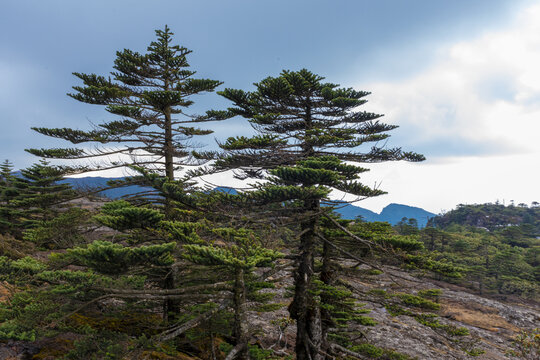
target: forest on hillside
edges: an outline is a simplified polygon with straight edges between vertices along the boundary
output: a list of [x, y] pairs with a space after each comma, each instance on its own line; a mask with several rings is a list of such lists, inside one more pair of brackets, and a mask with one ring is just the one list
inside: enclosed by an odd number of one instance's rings
[[[187, 60], [190, 50], [174, 44], [172, 31], [165, 26], [143, 54], [127, 49], [117, 52], [111, 76], [73, 73], [81, 82], [69, 96], [78, 101], [103, 107], [111, 115], [109, 120], [88, 130], [34, 127], [41, 134], [69, 142], [68, 148], [26, 149], [42, 160], [16, 173], [7, 159], [0, 168], [0, 341], [22, 347], [30, 359], [321, 359], [413, 359], [398, 349], [371, 344], [364, 335], [365, 329], [377, 326], [361, 298], [376, 299], [391, 316], [405, 316], [448, 339], [465, 356], [479, 356], [486, 351], [475, 346], [468, 328], [449, 324], [439, 316], [441, 289], [426, 289], [410, 292], [379, 286], [362, 294], [348, 278], [371, 279], [395, 268], [419, 278], [454, 283], [482, 294], [532, 302], [539, 296], [539, 204], [511, 206], [491, 205], [464, 206], [434, 219], [427, 228], [419, 229], [414, 219], [405, 219], [394, 227], [387, 223], [342, 219], [333, 209], [343, 204], [328, 197], [333, 188], [362, 199], [382, 195], [384, 191], [360, 183], [361, 174], [369, 170], [361, 164], [395, 161], [423, 162], [424, 155], [382, 145], [396, 126], [382, 123], [379, 114], [361, 110], [370, 92], [341, 87], [308, 70], [286, 71], [255, 83], [253, 91], [226, 88], [217, 93], [232, 103], [228, 109], [210, 109], [203, 114], [190, 113], [196, 95], [216, 91], [221, 81], [196, 78]], [[100, 196], [100, 189], [77, 190], [61, 180], [67, 176], [128, 166], [136, 175], [108, 183], [110, 188], [138, 185], [144, 190], [115, 201]], [[218, 140], [219, 150], [207, 151], [198, 146], [197, 137], [212, 134], [212, 123], [243, 117], [257, 134]], [[212, 190], [214, 186], [201, 186], [201, 177], [229, 172], [253, 185], [233, 193]], [[538, 353], [537, 330], [524, 329], [507, 350], [510, 355], [534, 358]], [[253, 323], [254, 317], [273, 314], [264, 324], [280, 331], [274, 344], [264, 343], [264, 332]], [[405, 275], [391, 275], [394, 282]]]
[[419, 230], [409, 220], [398, 223], [395, 229], [401, 234], [416, 235], [423, 242], [426, 252], [436, 260], [449, 262], [462, 268], [465, 276], [458, 281], [463, 285], [475, 289], [481, 294], [486, 292], [501, 295], [513, 295], [534, 299], [539, 297], [540, 269], [540, 207], [534, 200], [530, 206], [523, 204], [506, 206], [499, 204], [459, 205], [456, 209], [430, 219], [426, 228]]

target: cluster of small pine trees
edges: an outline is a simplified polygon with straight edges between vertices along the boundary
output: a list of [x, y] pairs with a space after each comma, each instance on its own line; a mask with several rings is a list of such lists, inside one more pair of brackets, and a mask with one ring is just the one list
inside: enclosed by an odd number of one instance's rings
[[[295, 274], [291, 302], [288, 306], [289, 321], [296, 325], [295, 359], [366, 358], [352, 348], [355, 333], [347, 330], [354, 321], [359, 327], [374, 325], [341, 278], [340, 259], [346, 258], [378, 270], [382, 257], [426, 268], [426, 260], [413, 256], [424, 245], [412, 236], [400, 236], [383, 224], [365, 224], [336, 218], [329, 195], [335, 189], [364, 199], [385, 193], [358, 182], [361, 174], [368, 170], [358, 164], [389, 161], [423, 161], [424, 156], [381, 145], [395, 126], [380, 122], [381, 115], [358, 110], [369, 93], [341, 87], [307, 70], [287, 71], [256, 83], [253, 91], [226, 89], [217, 93], [233, 103], [228, 110], [208, 110], [203, 116], [189, 113], [193, 95], [215, 90], [222, 82], [196, 78], [187, 61], [188, 49], [172, 44], [172, 33], [166, 26], [143, 54], [129, 50], [118, 51], [111, 77], [74, 73], [83, 83], [71, 97], [86, 103], [101, 105], [116, 118], [86, 131], [68, 128], [33, 128], [40, 133], [72, 142], [73, 148], [27, 149], [31, 153], [46, 159], [74, 160], [72, 166], [51, 166], [45, 161], [14, 175], [8, 162], [2, 166], [0, 177], [0, 233], [34, 243], [36, 247], [55, 250], [46, 261], [4, 253], [0, 260], [4, 280], [29, 287], [14, 293], [9, 304], [2, 307], [0, 338], [30, 340], [68, 331], [83, 334], [65, 358], [90, 356], [113, 358], [127, 352], [140, 358], [158, 358], [158, 353], [174, 356], [197, 351], [200, 358], [246, 359], [251, 358], [287, 358], [277, 350], [261, 349], [253, 343], [248, 313], [255, 307], [267, 306], [272, 293], [271, 276], [292, 265]], [[121, 200], [106, 202], [96, 214], [61, 206], [78, 195], [59, 181], [63, 175], [128, 166], [138, 174], [110, 185], [144, 185], [154, 190]], [[191, 140], [196, 136], [210, 134], [212, 130], [197, 127], [202, 123], [226, 120], [235, 116], [244, 117], [258, 133], [251, 137], [231, 137], [219, 143], [219, 151], [196, 151]], [[232, 170], [237, 178], [258, 181], [248, 190], [232, 194], [197, 187], [197, 178]], [[118, 347], [126, 336], [131, 339], [131, 349]], [[61, 240], [59, 234], [70, 228], [70, 232]], [[78, 143], [98, 146], [75, 147]]]

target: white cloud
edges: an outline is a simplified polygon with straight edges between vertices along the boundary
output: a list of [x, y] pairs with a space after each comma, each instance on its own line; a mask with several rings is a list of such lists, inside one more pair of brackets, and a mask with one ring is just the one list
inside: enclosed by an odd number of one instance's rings
[[477, 38], [449, 45], [437, 61], [424, 71], [400, 81], [365, 84], [361, 85], [374, 93], [370, 98], [369, 110], [386, 113], [386, 121], [400, 125], [396, 138], [405, 149], [421, 149], [430, 161], [418, 164], [375, 164], [366, 181], [382, 181], [382, 187], [391, 194], [378, 198], [367, 200], [358, 205], [377, 210], [390, 202], [394, 202], [420, 206], [432, 211], [448, 210], [460, 203], [491, 202], [503, 199], [529, 203], [540, 198], [540, 191], [537, 184], [540, 172], [540, 38], [540, 4], [523, 10], [512, 25], [496, 32], [485, 33]]
[[[395, 82], [375, 83], [362, 86], [371, 90], [370, 108], [387, 114], [387, 120], [399, 124], [411, 141], [407, 144], [432, 143], [454, 137], [476, 145], [481, 142], [506, 145], [506, 149], [523, 152], [539, 151], [536, 135], [540, 130], [540, 123], [537, 119], [540, 114], [540, 65], [540, 6], [534, 6], [523, 11], [511, 27], [497, 32], [486, 33], [479, 38], [450, 45], [437, 63], [414, 77]], [[496, 149], [489, 148], [486, 155], [493, 155]]]

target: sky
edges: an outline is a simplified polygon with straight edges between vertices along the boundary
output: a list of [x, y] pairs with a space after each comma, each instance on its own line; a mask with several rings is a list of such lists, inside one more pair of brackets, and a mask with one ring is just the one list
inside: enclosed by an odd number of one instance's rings
[[[400, 162], [367, 165], [372, 170], [361, 178], [362, 182], [384, 189], [388, 194], [355, 204], [378, 212], [391, 202], [417, 206], [436, 213], [450, 210], [457, 205], [501, 201], [529, 204], [540, 199], [540, 65], [540, 1], [524, 0], [327, 0], [192, 0], [156, 1], [2, 0], [0, 15], [0, 136], [0, 160], [9, 159], [18, 169], [28, 166], [39, 159], [25, 152], [24, 148], [59, 147], [69, 144], [32, 132], [31, 126], [85, 128], [112, 118], [99, 107], [81, 103], [65, 95], [78, 83], [72, 72], [109, 74], [117, 51], [126, 48], [142, 52], [154, 38], [154, 30], [168, 25], [175, 34], [176, 42], [193, 50], [188, 60], [198, 76], [224, 81], [223, 87], [253, 90], [252, 84], [285, 69], [295, 70], [306, 68], [325, 77], [329, 82], [372, 92], [362, 110], [384, 114], [384, 122], [399, 125], [387, 143], [424, 154], [428, 160], [415, 164]], [[252, 133], [245, 120], [236, 119], [212, 125], [215, 134], [204, 139], [209, 149], [215, 147], [215, 139]], [[195, 98], [194, 112], [228, 107], [229, 103], [214, 93]], [[225, 185], [233, 185], [230, 177], [210, 180]]]

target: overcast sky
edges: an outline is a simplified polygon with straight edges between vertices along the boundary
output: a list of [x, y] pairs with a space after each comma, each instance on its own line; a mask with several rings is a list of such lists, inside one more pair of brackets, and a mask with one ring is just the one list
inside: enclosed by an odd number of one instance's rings
[[[391, 202], [419, 206], [434, 212], [451, 209], [461, 203], [540, 201], [540, 65], [540, 1], [522, 0], [327, 0], [242, 0], [108, 1], [2, 0], [0, 6], [0, 119], [3, 130], [0, 134], [0, 159], [10, 159], [18, 169], [39, 160], [24, 152], [24, 148], [62, 146], [67, 144], [32, 132], [30, 126], [88, 128], [89, 122], [98, 123], [111, 117], [98, 107], [80, 103], [64, 95], [78, 82], [71, 72], [106, 74], [111, 70], [116, 51], [125, 48], [143, 52], [154, 37], [154, 30], [168, 24], [175, 34], [176, 42], [193, 50], [189, 60], [199, 76], [222, 80], [226, 87], [252, 89], [252, 83], [270, 75], [275, 76], [283, 69], [297, 70], [305, 67], [325, 77], [328, 81], [372, 92], [364, 110], [385, 114], [384, 121], [401, 126], [392, 132], [389, 145], [423, 153], [428, 160], [419, 164], [396, 163], [378, 164], [362, 179], [366, 184], [379, 186], [390, 194], [361, 202], [357, 205], [377, 211]], [[216, 124], [216, 138], [245, 134], [249, 129], [242, 119]], [[214, 94], [197, 97], [195, 110], [226, 107], [229, 103]], [[209, 148], [215, 138], [208, 137]]]

